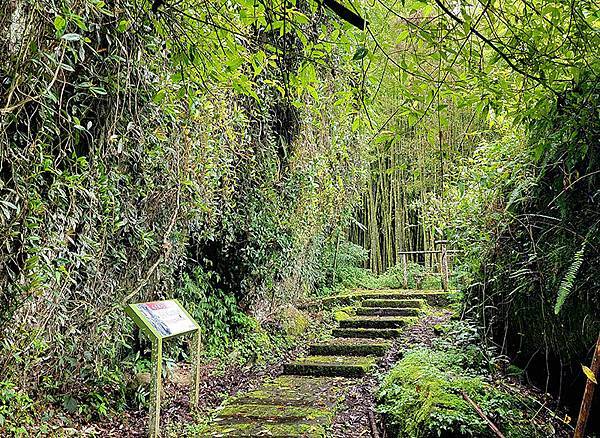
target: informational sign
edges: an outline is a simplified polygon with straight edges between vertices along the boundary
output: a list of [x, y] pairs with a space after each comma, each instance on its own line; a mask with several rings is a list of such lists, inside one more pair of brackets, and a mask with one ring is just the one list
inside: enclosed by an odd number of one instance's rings
[[126, 306], [125, 311], [134, 321], [141, 331], [149, 337], [152, 343], [152, 374], [149, 409], [149, 425], [148, 430], [150, 438], [158, 438], [160, 434], [160, 419], [162, 376], [162, 361], [163, 341], [167, 339], [181, 335], [189, 334], [194, 335], [190, 344], [190, 350], [192, 361], [192, 383], [190, 400], [192, 405], [197, 405], [199, 396], [200, 366], [199, 356], [201, 346], [200, 327], [177, 300], [167, 300], [132, 304]]
[[158, 301], [144, 303], [133, 304], [148, 322], [158, 333], [162, 337], [170, 337], [186, 333], [198, 329], [197, 325], [180, 305], [174, 300]]

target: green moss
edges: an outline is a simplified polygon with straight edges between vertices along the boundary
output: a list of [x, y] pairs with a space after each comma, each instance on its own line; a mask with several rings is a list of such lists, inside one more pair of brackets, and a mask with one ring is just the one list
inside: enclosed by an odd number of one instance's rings
[[469, 329], [459, 333], [455, 330], [448, 330], [445, 336], [433, 344], [433, 348], [417, 348], [409, 350], [385, 378], [378, 392], [379, 409], [386, 417], [393, 436], [415, 438], [435, 436], [470, 437], [474, 436], [485, 437], [492, 436], [487, 425], [461, 394], [466, 394], [479, 405], [485, 414], [494, 420], [507, 437], [536, 437], [545, 433], [523, 413], [526, 408], [516, 396], [493, 385], [488, 377], [487, 364], [477, 344], [476, 333]]
[[402, 317], [394, 316], [390, 317], [386, 316], [363, 316], [359, 317], [355, 317], [340, 321], [340, 327], [345, 328], [399, 328], [412, 323], [416, 322], [417, 318], [411, 317]]
[[333, 407], [340, 401], [342, 392], [348, 387], [348, 381], [344, 379], [332, 377], [322, 377], [288, 376], [284, 375], [262, 385], [259, 389], [242, 394], [233, 399], [230, 403], [253, 404], [266, 404], [292, 406]]
[[188, 429], [188, 436], [199, 437], [225, 437], [234, 436], [255, 437], [259, 436], [280, 437], [304, 437], [308, 436], [317, 438], [326, 436], [326, 430], [322, 425], [301, 423], [297, 424], [274, 424], [266, 423], [262, 424], [254, 423], [242, 423], [238, 424], [218, 425], [211, 425], [210, 427], [196, 428], [192, 427]]
[[328, 420], [333, 415], [331, 409], [302, 406], [290, 406], [262, 404], [240, 404], [235, 403], [226, 405], [219, 410], [217, 418], [215, 421], [219, 422], [228, 421], [239, 421], [239, 418], [267, 420], [271, 422], [275, 422], [279, 421], [288, 423], [289, 422], [303, 420], [311, 420], [320, 422]]
[[399, 337], [402, 333], [402, 329], [394, 328], [383, 329], [367, 328], [339, 328], [333, 330], [333, 335], [337, 337], [356, 338], [385, 339], [391, 339]]
[[407, 307], [412, 308], [420, 308], [424, 305], [425, 301], [422, 299], [391, 299], [368, 299], [363, 302], [363, 306], [368, 307], [374, 307], [401, 308]]
[[374, 365], [375, 361], [373, 357], [326, 356], [310, 356], [308, 357], [299, 359], [284, 366], [284, 372], [288, 374], [324, 376], [361, 377]]
[[361, 307], [356, 310], [356, 314], [360, 316], [418, 316], [422, 314], [424, 309], [418, 308], [401, 308], [379, 307]]
[[286, 335], [294, 337], [300, 336], [302, 334], [308, 329], [310, 323], [308, 317], [304, 313], [292, 306], [286, 306], [282, 311], [279, 318], [281, 322], [282, 327]]
[[189, 428], [186, 436], [201, 437], [242, 436], [250, 437], [263, 436], [297, 437], [302, 436], [318, 437], [325, 436], [325, 430], [330, 425], [339, 402], [343, 400], [345, 392], [352, 384], [352, 380], [336, 377], [311, 377], [283, 375], [262, 384], [258, 389], [244, 393], [230, 399], [215, 413], [213, 419]]
[[335, 321], [339, 322], [347, 319], [351, 317], [351, 315], [345, 311], [343, 310], [335, 310], [333, 314]]
[[321, 355], [333, 355], [356, 356], [367, 356], [371, 355], [382, 356], [390, 347], [392, 342], [368, 339], [346, 338], [339, 338], [326, 343], [314, 344], [310, 346], [310, 354], [318, 356]]

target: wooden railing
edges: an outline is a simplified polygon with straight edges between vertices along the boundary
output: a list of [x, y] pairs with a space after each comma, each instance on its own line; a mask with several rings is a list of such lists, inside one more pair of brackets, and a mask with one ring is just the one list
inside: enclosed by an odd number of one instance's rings
[[408, 251], [399, 251], [398, 254], [402, 256], [403, 274], [403, 287], [408, 288], [408, 256], [411, 255], [440, 254], [439, 267], [439, 274], [441, 278], [442, 286], [445, 291], [448, 291], [449, 277], [448, 255], [456, 253], [460, 251], [449, 249], [447, 247], [448, 240], [437, 240], [434, 244], [440, 248], [436, 250]]

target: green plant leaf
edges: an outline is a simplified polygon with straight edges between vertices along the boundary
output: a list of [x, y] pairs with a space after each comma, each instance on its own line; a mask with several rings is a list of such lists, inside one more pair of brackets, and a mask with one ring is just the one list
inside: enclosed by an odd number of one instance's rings
[[368, 53], [368, 49], [364, 46], [359, 46], [353, 56], [353, 60], [357, 61], [358, 60], [362, 60]]

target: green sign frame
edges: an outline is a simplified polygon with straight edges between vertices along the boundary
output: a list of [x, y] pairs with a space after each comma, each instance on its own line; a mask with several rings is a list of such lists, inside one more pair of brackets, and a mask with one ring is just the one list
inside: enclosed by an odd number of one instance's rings
[[[191, 407], [197, 406], [199, 399], [200, 371], [200, 362], [199, 358], [201, 349], [200, 327], [179, 301], [173, 300], [158, 301], [147, 303], [135, 303], [126, 306], [124, 310], [131, 317], [142, 333], [148, 337], [152, 345], [151, 360], [152, 364], [148, 431], [151, 438], [160, 437], [160, 418], [162, 383], [162, 363], [163, 341], [185, 335], [192, 335], [191, 348], [192, 381], [191, 386], [190, 403]], [[157, 318], [151, 320], [149, 314], [143, 310], [150, 305], [161, 307], [170, 307], [171, 312], [175, 314], [187, 325], [171, 332], [167, 326], [167, 331], [171, 333], [161, 333], [161, 329], [157, 325]]]

